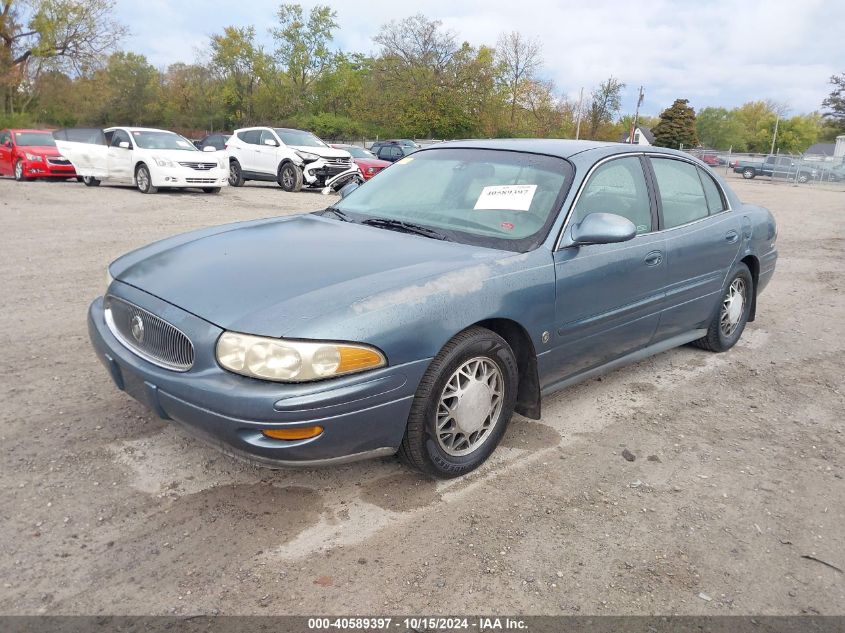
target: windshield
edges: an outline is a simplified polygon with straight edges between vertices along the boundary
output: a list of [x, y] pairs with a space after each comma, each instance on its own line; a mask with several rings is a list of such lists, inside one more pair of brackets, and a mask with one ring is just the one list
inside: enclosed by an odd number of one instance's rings
[[313, 134], [309, 132], [299, 130], [281, 129], [274, 129], [277, 134], [286, 145], [293, 146], [326, 147], [325, 143]]
[[15, 141], [17, 146], [44, 146], [55, 147], [55, 142], [53, 137], [50, 133], [34, 132], [15, 132]]
[[199, 151], [192, 142], [179, 135], [172, 132], [162, 131], [132, 131], [132, 137], [138, 147], [145, 149], [172, 150]]
[[376, 159], [376, 156], [367, 150], [356, 146], [342, 146], [341, 149], [343, 149], [350, 153], [354, 158]]
[[569, 162], [559, 158], [520, 152], [478, 149], [444, 148], [417, 152], [394, 163], [395, 167], [387, 170], [337, 203], [335, 207], [357, 221], [375, 217], [414, 223], [438, 230], [455, 241], [510, 250], [526, 251], [536, 247], [545, 237], [560, 207], [572, 171]]

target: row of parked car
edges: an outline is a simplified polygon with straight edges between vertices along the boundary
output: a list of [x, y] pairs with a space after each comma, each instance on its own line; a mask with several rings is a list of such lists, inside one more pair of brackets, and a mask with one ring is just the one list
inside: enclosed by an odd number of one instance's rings
[[14, 129], [0, 131], [0, 175], [13, 176], [18, 180], [31, 180], [37, 178], [75, 178], [92, 187], [104, 182], [134, 185], [143, 193], [154, 193], [161, 188], [199, 188], [208, 193], [218, 193], [223, 186], [241, 186], [249, 180], [275, 181], [286, 191], [298, 191], [304, 187], [338, 189], [351, 181], [363, 182], [417, 149], [419, 145], [409, 140], [378, 141], [368, 150], [354, 145], [328, 144], [310, 132], [289, 128], [255, 127], [238, 129], [231, 134], [216, 133], [194, 142], [168, 130], [133, 127], [104, 128], [69, 128], [55, 131]]

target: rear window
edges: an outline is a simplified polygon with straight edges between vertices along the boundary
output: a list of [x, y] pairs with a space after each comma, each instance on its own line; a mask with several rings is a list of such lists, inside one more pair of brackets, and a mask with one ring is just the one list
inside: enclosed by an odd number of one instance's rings
[[260, 134], [261, 136], [261, 130], [248, 130], [237, 133], [238, 138], [249, 144], [259, 144]]

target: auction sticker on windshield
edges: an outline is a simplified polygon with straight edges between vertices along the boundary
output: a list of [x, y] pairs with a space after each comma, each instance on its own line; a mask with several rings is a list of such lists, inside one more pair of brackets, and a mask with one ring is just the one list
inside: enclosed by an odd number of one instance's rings
[[538, 185], [497, 185], [493, 186], [484, 186], [473, 210], [498, 210], [525, 211], [529, 209]]

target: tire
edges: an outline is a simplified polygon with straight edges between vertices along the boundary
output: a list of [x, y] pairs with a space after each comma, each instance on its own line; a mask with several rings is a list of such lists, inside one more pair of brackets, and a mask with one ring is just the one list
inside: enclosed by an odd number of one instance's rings
[[221, 189], [220, 187], [206, 187], [201, 189], [203, 192], [209, 194], [216, 194], [220, 193]]
[[19, 182], [30, 182], [34, 179], [30, 177], [25, 177], [23, 174], [23, 161], [19, 160], [15, 163], [14, 172], [14, 179]]
[[141, 193], [148, 194], [154, 194], [158, 192], [158, 188], [152, 185], [150, 173], [148, 167], [143, 164], [139, 164], [135, 171], [135, 179], [137, 188]]
[[230, 162], [228, 182], [230, 186], [237, 187], [243, 186], [245, 180], [244, 180], [241, 167], [238, 161], [233, 159]]
[[[518, 387], [518, 369], [515, 355], [506, 341], [496, 334], [484, 328], [474, 326], [459, 333], [448, 342], [431, 363], [421, 381], [412, 404], [405, 433], [398, 454], [403, 463], [430, 476], [438, 478], [453, 478], [466, 474], [481, 465], [498, 445], [513, 414]], [[491, 382], [494, 388], [498, 384], [501, 393], [497, 402], [490, 390]], [[467, 427], [465, 434], [457, 424], [461, 416]], [[445, 414], [445, 422], [441, 420], [440, 440], [437, 429], [440, 416]], [[459, 407], [463, 400], [463, 417]]]
[[806, 183], [810, 180], [810, 176], [808, 173], [804, 172], [799, 172], [798, 176], [797, 177], [797, 182], [802, 184]]
[[[719, 353], [727, 351], [735, 345], [741, 336], [748, 321], [754, 295], [756, 291], [750, 271], [745, 264], [740, 263], [734, 270], [724, 291], [718, 308], [708, 328], [706, 336], [693, 342], [694, 345], [706, 350]], [[731, 322], [728, 301], [736, 301], [730, 299], [732, 294], [736, 295], [737, 284], [742, 286], [741, 294], [743, 298], [740, 312], [735, 315], [738, 320]], [[727, 325], [732, 326], [730, 331], [724, 326], [723, 321], [727, 317]]]
[[278, 184], [287, 192], [299, 192], [303, 184], [303, 174], [301, 168], [290, 162], [286, 162], [278, 169], [277, 180]]
[[87, 176], [82, 177], [82, 181], [86, 186], [91, 187], [96, 187], [100, 185], [101, 181], [93, 177]]
[[756, 175], [756, 171], [752, 168], [744, 168], [742, 171], [742, 177], [745, 179], [753, 179]]
[[84, 177], [80, 176], [76, 176], [75, 178], [77, 182], [83, 183], [84, 181]]

